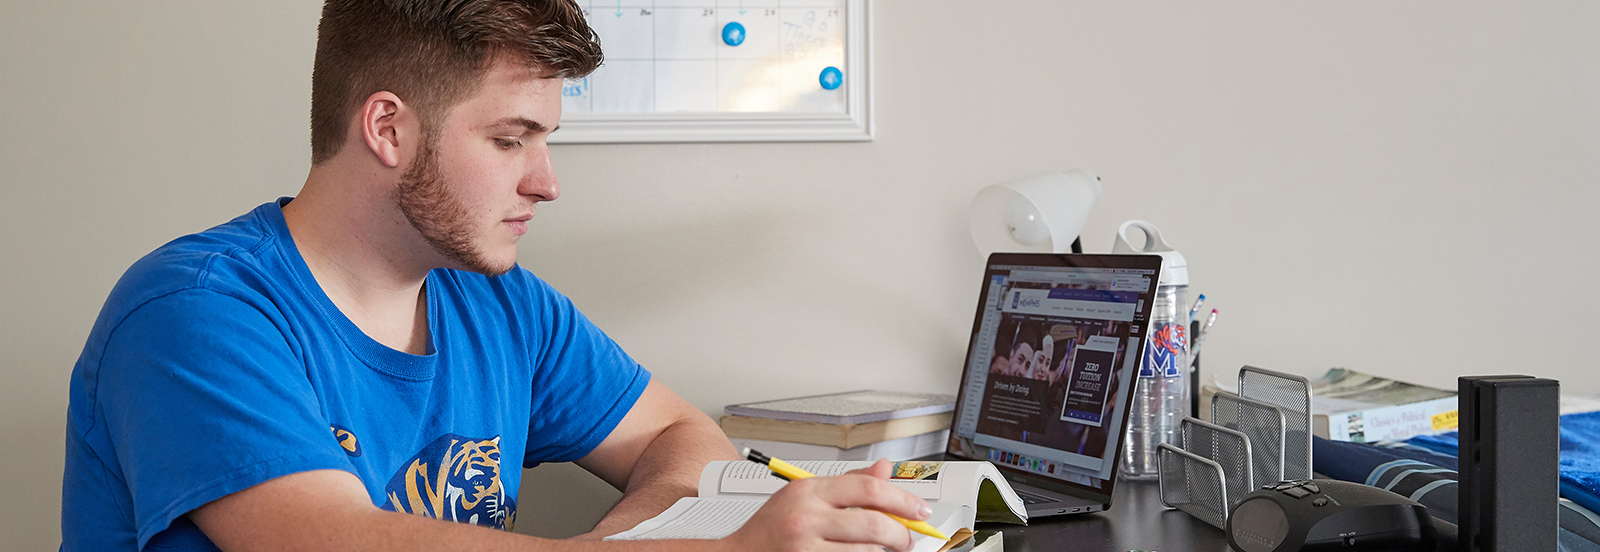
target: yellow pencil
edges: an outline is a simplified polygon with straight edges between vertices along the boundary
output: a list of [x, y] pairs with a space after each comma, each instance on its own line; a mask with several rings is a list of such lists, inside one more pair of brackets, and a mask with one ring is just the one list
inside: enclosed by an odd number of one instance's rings
[[[791, 481], [815, 476], [811, 473], [779, 459], [770, 457], [746, 447], [743, 451], [744, 457], [754, 462], [765, 465], [775, 474], [781, 478]], [[880, 512], [902, 524], [910, 530], [939, 539], [948, 541], [950, 538], [926, 522], [910, 520], [884, 512]]]

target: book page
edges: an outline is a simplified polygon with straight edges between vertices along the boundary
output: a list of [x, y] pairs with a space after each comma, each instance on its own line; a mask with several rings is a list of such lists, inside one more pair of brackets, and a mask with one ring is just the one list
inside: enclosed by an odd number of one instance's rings
[[[971, 529], [974, 523], [974, 509], [966, 505], [953, 503], [937, 503], [932, 505], [933, 511], [927, 522], [946, 535], [955, 535], [963, 529]], [[945, 549], [949, 542], [944, 540], [912, 532], [913, 544], [912, 552], [937, 552]]]
[[[665, 512], [625, 532], [606, 537], [605, 540], [709, 539], [721, 539], [741, 528], [766, 501], [760, 499], [698, 498], [682, 498]], [[964, 528], [970, 529], [974, 520], [972, 507], [964, 505], [949, 503], [934, 505], [928, 523], [948, 535]], [[942, 548], [946, 541], [913, 533], [913, 550], [917, 552], [932, 552]]]
[[607, 537], [606, 540], [704, 539], [719, 539], [730, 535], [739, 528], [765, 503], [765, 499], [706, 499], [689, 497], [681, 499], [666, 511], [628, 531]]
[[[735, 532], [763, 505], [770, 494], [788, 483], [772, 475], [766, 466], [748, 461], [717, 461], [709, 463], [702, 472], [699, 497], [681, 499], [665, 512], [625, 532], [610, 536], [606, 540], [677, 539], [720, 539]], [[890, 482], [927, 500], [934, 509], [928, 522], [948, 534], [963, 528], [970, 528], [977, 516], [992, 521], [1026, 524], [1027, 514], [1022, 502], [992, 464], [985, 462], [902, 461], [894, 463]], [[793, 464], [815, 474], [835, 475], [869, 466], [870, 462], [828, 461], [801, 461]], [[919, 535], [915, 550], [932, 552], [945, 543], [926, 543]]]
[[[783, 487], [786, 482], [774, 475], [766, 466], [750, 461], [715, 461], [708, 464], [702, 473], [699, 489], [701, 497], [724, 495], [770, 495]], [[819, 476], [839, 475], [848, 471], [870, 466], [871, 462], [851, 461], [796, 461], [791, 464]]]
[[[699, 488], [701, 497], [719, 496], [736, 497], [766, 496], [776, 492], [788, 482], [772, 474], [766, 466], [750, 461], [720, 461], [709, 463], [703, 472]], [[891, 482], [925, 500], [932, 502], [941, 500], [943, 493], [943, 482], [946, 478], [941, 475], [944, 462], [922, 462], [909, 461], [893, 463]], [[839, 475], [849, 471], [869, 467], [874, 463], [862, 461], [795, 461], [790, 463], [818, 476]]]
[[937, 462], [941, 464], [938, 474], [944, 482], [945, 488], [941, 489], [941, 498], [947, 501], [964, 504], [975, 504], [981, 474], [978, 468], [981, 462]]
[[[946, 469], [952, 464], [940, 461], [899, 461], [892, 464], [890, 482], [931, 503], [948, 499], [946, 488], [958, 488], [964, 485], [959, 477], [952, 479], [951, 473]], [[970, 502], [955, 499], [956, 504], [970, 504]]]
[[[893, 463], [891, 477], [892, 483], [935, 505], [942, 502], [976, 507], [984, 520], [1026, 524], [1027, 514], [1023, 502], [993, 464], [986, 462], [965, 461], [949, 462], [927, 461], [903, 461]], [[699, 488], [700, 497], [753, 498], [763, 499], [788, 483], [773, 475], [766, 466], [748, 461], [716, 461], [708, 463], [702, 472]], [[795, 461], [796, 466], [818, 475], [837, 475], [848, 471], [871, 466], [872, 462], [856, 461]], [[983, 496], [981, 491], [985, 480], [991, 481], [992, 496]]]

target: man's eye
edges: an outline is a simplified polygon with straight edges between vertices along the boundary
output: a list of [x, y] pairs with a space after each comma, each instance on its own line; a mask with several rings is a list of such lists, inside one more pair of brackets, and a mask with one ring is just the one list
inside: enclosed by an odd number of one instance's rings
[[516, 139], [494, 138], [494, 141], [497, 146], [502, 149], [510, 149], [522, 146], [520, 139]]

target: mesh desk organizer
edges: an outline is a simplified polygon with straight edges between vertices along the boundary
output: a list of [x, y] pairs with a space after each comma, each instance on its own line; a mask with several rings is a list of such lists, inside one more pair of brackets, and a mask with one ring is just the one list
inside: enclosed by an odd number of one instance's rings
[[1212, 399], [1212, 424], [1188, 416], [1179, 423], [1179, 446], [1161, 444], [1158, 448], [1160, 494], [1163, 503], [1219, 528], [1225, 528], [1228, 513], [1237, 502], [1256, 488], [1286, 480], [1311, 479], [1311, 388], [1307, 378], [1245, 365], [1239, 375], [1239, 395], [1219, 391]]

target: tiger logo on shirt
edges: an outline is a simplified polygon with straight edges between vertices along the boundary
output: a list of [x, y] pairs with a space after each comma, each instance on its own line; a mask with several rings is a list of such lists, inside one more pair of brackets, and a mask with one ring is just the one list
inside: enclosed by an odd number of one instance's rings
[[436, 439], [405, 463], [387, 484], [385, 509], [444, 520], [481, 525], [508, 531], [514, 524], [515, 501], [508, 496], [501, 484], [500, 438], [474, 439], [447, 433]]

